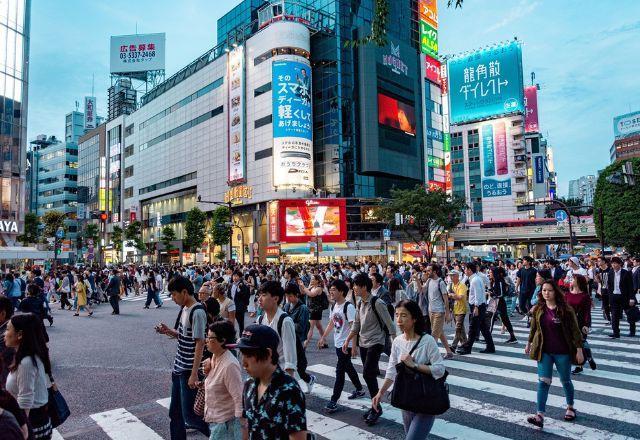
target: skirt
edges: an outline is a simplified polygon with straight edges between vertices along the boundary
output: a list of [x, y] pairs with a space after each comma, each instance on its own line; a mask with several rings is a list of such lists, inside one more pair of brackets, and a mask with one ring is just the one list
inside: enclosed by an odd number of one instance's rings
[[29, 420], [30, 430], [32, 433], [32, 438], [38, 440], [50, 440], [52, 436], [52, 427], [46, 404], [39, 408], [34, 408], [29, 411]]

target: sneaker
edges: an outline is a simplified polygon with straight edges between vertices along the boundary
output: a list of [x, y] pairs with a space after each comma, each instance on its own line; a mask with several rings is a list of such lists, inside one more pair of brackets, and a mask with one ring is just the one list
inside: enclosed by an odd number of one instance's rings
[[517, 344], [518, 342], [517, 338], [514, 337], [516, 336], [512, 336], [506, 341], [504, 342], [507, 344]]
[[485, 348], [485, 349], [480, 351], [480, 353], [485, 354], [494, 354], [495, 352], [495, 348], [489, 349], [490, 348]]
[[581, 373], [582, 373], [583, 369], [581, 366], [576, 366], [572, 372], [573, 375], [577, 375]]
[[338, 409], [338, 405], [336, 402], [330, 401], [325, 405], [325, 407], [324, 408], [326, 412], [330, 414], [336, 412]]
[[524, 322], [528, 320], [529, 319], [528, 316], [525, 315], [521, 321]]
[[365, 393], [364, 389], [359, 389], [361, 390], [356, 390], [351, 393], [348, 397], [349, 400], [353, 400], [359, 398], [365, 397], [366, 393]]
[[371, 408], [369, 408], [362, 416], [365, 421], [366, 421], [371, 413], [372, 413], [373, 409]]
[[589, 365], [592, 370], [596, 370], [597, 368], [596, 362], [595, 362], [593, 358], [589, 358], [588, 361]]
[[372, 426], [376, 424], [381, 416], [383, 412], [382, 408], [378, 409], [380, 410], [374, 410], [372, 409], [369, 415], [365, 420], [365, 421], [368, 426]]
[[310, 394], [316, 381], [316, 376], [314, 375], [310, 375], [310, 379], [308, 383], [307, 384], [307, 389], [306, 394]]

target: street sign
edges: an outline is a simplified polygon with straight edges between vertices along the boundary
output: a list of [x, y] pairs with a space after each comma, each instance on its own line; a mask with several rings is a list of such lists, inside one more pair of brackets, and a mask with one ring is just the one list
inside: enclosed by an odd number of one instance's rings
[[60, 228], [56, 231], [56, 236], [59, 240], [60, 239], [64, 238], [64, 229]]
[[390, 240], [391, 236], [391, 230], [389, 229], [384, 229], [383, 232], [384, 241], [386, 241]]
[[557, 222], [561, 223], [567, 221], [568, 217], [566, 212], [563, 210], [556, 210], [555, 213], [555, 217], [557, 221]]
[[47, 237], [46, 240], [48, 243], [48, 244], [53, 245], [56, 239], [55, 237]]
[[517, 211], [520, 212], [530, 211], [535, 209], [535, 204], [523, 204], [517, 206]]

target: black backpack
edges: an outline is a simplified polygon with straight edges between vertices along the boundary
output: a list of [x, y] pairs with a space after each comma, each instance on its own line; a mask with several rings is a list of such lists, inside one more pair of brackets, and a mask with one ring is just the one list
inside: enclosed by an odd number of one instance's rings
[[[377, 320], [385, 335], [385, 342], [383, 352], [389, 356], [391, 349], [391, 345], [390, 330], [386, 326], [382, 320], [379, 315], [376, 307], [376, 303], [379, 298], [376, 296], [371, 296], [371, 304], [372, 308]], [[388, 313], [390, 314], [390, 318], [394, 316], [393, 310], [394, 312], [393, 306], [389, 305], [384, 300], [380, 300], [386, 305]]]
[[[206, 314], [206, 310], [205, 308], [202, 304], [198, 303], [191, 309], [189, 316], [189, 327], [192, 328], [193, 315], [195, 311], [199, 309], [205, 311], [205, 316]], [[174, 330], [178, 330], [184, 306], [180, 308], [180, 310], [178, 315], [174, 326]]]
[[[277, 326], [277, 332], [279, 337], [281, 338], [281, 334], [283, 322], [285, 318], [289, 316], [285, 311], [279, 318]], [[263, 324], [263, 319], [265, 315], [263, 313], [258, 319], [257, 323], [261, 325], [265, 325], [267, 324]]]

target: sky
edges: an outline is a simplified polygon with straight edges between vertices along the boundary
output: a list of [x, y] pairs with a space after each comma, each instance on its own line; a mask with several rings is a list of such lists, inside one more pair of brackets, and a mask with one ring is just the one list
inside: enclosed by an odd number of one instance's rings
[[[454, 54], [517, 37], [523, 44], [523, 67], [525, 84], [530, 84], [532, 70], [541, 89], [538, 93], [540, 128], [553, 148], [560, 195], [567, 195], [569, 180], [595, 173], [609, 164], [609, 149], [613, 141], [613, 116], [640, 109], [640, 88], [637, 83], [640, 64], [638, 35], [640, 31], [640, 0], [617, 0], [613, 2], [593, 0], [465, 0], [462, 9], [446, 8], [446, 0], [439, 0], [439, 45], [441, 54]], [[29, 141], [39, 134], [64, 136], [64, 116], [79, 103], [82, 112], [84, 97], [91, 94], [93, 76], [98, 115], [106, 115], [106, 90], [110, 86], [109, 67], [109, 39], [111, 35], [166, 32], [166, 77], [170, 76], [215, 45], [217, 19], [237, 4], [240, 0], [138, 0], [132, 1], [114, 0], [93, 2], [65, 0], [60, 2], [32, 1], [30, 60], [28, 135]]]

